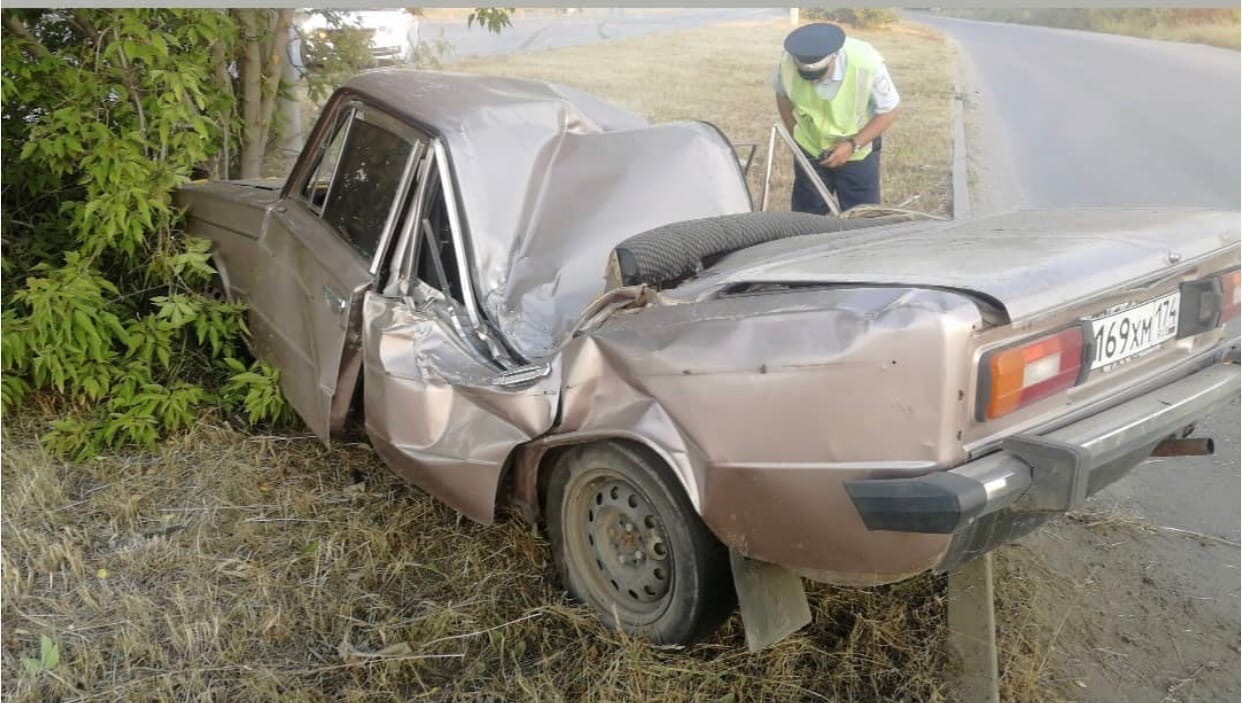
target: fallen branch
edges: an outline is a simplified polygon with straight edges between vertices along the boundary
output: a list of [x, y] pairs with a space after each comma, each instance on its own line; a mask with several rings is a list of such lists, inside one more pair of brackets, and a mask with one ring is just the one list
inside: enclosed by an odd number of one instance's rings
[[1162, 699], [1161, 703], [1178, 703], [1179, 699], [1175, 697], [1183, 688], [1196, 682], [1201, 673], [1206, 669], [1210, 668], [1216, 669], [1215, 662], [1207, 664], [1201, 664], [1190, 676], [1172, 681], [1166, 689], [1168, 694]]
[[360, 666], [369, 666], [373, 664], [420, 660], [463, 658], [467, 655], [463, 653], [416, 655], [397, 657], [369, 659], [361, 661], [302, 670], [280, 670], [273, 672], [280, 675], [295, 676], [313, 675], [321, 673]]
[[316, 519], [294, 518], [248, 518], [242, 522], [249, 523], [263, 523], [286, 522], [294, 522], [317, 523], [331, 524], [335, 521]]
[[160, 512], [173, 513], [182, 513], [209, 512], [221, 510], [263, 510], [280, 508], [281, 506], [269, 504], [260, 504], [258, 505], [227, 505], [196, 507], [172, 508], [163, 508], [159, 510]]
[[472, 637], [490, 632], [540, 616], [544, 614], [543, 612], [535, 612], [517, 619], [489, 628], [475, 632], [461, 634], [443, 637], [424, 643], [421, 647], [428, 647], [434, 644], [447, 641]]
[[255, 441], [287, 441], [289, 442], [307, 440], [317, 440], [320, 438], [316, 435], [297, 435], [289, 436], [267, 435], [256, 435], [248, 437], [244, 440], [248, 442]]
[[1158, 530], [1181, 534], [1219, 543], [1236, 548], [1242, 548], [1242, 543], [1232, 541], [1219, 537], [1195, 531], [1166, 526], [1152, 525], [1153, 528]]

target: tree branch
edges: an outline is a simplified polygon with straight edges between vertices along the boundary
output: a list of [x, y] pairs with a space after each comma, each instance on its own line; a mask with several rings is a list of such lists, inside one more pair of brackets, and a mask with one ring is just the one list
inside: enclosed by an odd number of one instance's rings
[[[228, 66], [225, 42], [217, 41], [212, 46], [212, 57], [215, 81], [219, 90], [231, 99], [233, 95], [232, 80], [228, 72]], [[222, 157], [217, 157], [217, 168], [213, 169], [217, 178], [228, 179], [230, 166], [231, 114], [221, 115], [221, 132], [223, 140], [223, 152]]]
[[50, 56], [50, 52], [37, 40], [18, 16], [12, 13], [6, 13], [5, 18], [5, 23], [8, 28], [28, 45], [38, 58], [45, 58]]
[[[123, 70], [124, 79], [137, 112], [137, 116], [139, 121], [140, 130], [145, 138], [147, 130], [147, 123], [142, 105], [142, 96], [140, 91], [134, 82], [129, 63], [122, 47], [118, 46], [117, 51]], [[115, 28], [112, 28], [114, 39], [117, 37]], [[148, 152], [144, 147], [144, 153]]]
[[76, 10], [66, 19], [77, 28], [79, 32], [83, 34], [84, 38], [89, 38], [96, 37], [98, 33], [94, 25], [87, 14], [87, 10]]

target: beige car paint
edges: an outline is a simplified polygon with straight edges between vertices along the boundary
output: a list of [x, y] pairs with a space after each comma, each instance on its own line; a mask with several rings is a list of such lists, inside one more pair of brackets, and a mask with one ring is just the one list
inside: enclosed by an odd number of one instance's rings
[[[295, 196], [326, 133], [322, 119], [281, 194], [229, 183], [188, 186], [178, 198], [190, 208], [190, 233], [210, 238], [230, 292], [251, 304], [256, 352], [281, 368], [290, 400], [315, 431], [324, 434], [343, 425], [356, 378], [363, 378], [362, 416], [376, 449], [397, 472], [476, 521], [490, 523], [500, 502], [511, 499], [537, 516], [540, 474], [567, 444], [606, 439], [632, 442], [662, 459], [715, 535], [742, 554], [838, 584], [871, 584], [897, 580], [940, 565], [954, 536], [867, 530], [843, 486], [844, 480], [913, 477], [961, 465], [1016, 431], [1054, 425], [1079, 408], [1104, 408], [1126, 390], [1223, 341], [1219, 330], [1168, 344], [1141, 360], [995, 422], [980, 423], [974, 413], [979, 357], [988, 350], [1238, 264], [1238, 214], [1197, 211], [1074, 211], [1012, 214], [965, 224], [916, 223], [786, 239], [731, 254], [675, 289], [604, 288], [608, 252], [627, 236], [668, 222], [746, 211], [750, 205], [729, 144], [713, 129], [699, 124], [648, 126], [641, 120], [563, 88], [524, 81], [385, 70], [354, 79], [329, 104], [329, 111], [358, 100], [432, 135], [431, 168], [454, 185], [459, 271], [474, 294], [461, 303], [408, 281], [415, 237], [392, 234], [392, 269], [348, 257], [300, 208]], [[345, 312], [323, 308], [325, 285], [346, 299]]]

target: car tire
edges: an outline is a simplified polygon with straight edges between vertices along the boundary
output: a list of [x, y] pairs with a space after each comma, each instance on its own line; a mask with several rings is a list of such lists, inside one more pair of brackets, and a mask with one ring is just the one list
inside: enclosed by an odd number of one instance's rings
[[837, 233], [907, 221], [904, 217], [849, 219], [793, 212], [748, 212], [670, 223], [633, 235], [615, 246], [610, 256], [610, 269], [617, 272], [616, 280], [608, 280], [608, 286], [643, 285], [658, 287], [673, 285], [731, 253], [772, 242], [804, 236], [828, 236]]
[[619, 442], [603, 442], [572, 448], [560, 457], [549, 476], [545, 496], [545, 513], [557, 574], [572, 596], [592, 607], [606, 625], [663, 645], [690, 645], [716, 630], [733, 609], [735, 598], [727, 550], [708, 530], [667, 466], [647, 449]]
[[224, 282], [223, 278], [219, 271], [219, 263], [213, 260], [211, 263], [216, 270], [212, 273], [211, 279], [205, 292], [205, 296], [215, 302], [224, 303], [231, 303], [231, 297]]

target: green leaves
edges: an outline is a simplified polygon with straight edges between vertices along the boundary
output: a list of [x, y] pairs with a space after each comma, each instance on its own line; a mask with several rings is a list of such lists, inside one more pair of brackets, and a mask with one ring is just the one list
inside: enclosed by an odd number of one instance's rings
[[256, 361], [248, 368], [241, 362], [233, 358], [224, 358], [223, 363], [232, 373], [222, 390], [222, 398], [230, 405], [241, 405], [247, 414], [248, 419], [252, 424], [264, 421], [276, 422], [287, 418], [289, 412], [279, 387], [279, 371], [266, 362]]
[[370, 33], [349, 23], [338, 11], [318, 9], [310, 12], [322, 15], [331, 29], [326, 32], [316, 32], [302, 37], [301, 46], [304, 65], [310, 69], [305, 75], [308, 94], [313, 100], [318, 101], [326, 97], [347, 78], [373, 65]]
[[13, 407], [19, 406], [24, 399], [29, 387], [23, 378], [5, 373], [0, 374], [0, 409], [7, 410]]
[[58, 665], [60, 657], [58, 644], [48, 636], [42, 635], [40, 639], [40, 654], [37, 659], [29, 658], [22, 658], [22, 666], [25, 671], [34, 674], [52, 670]]
[[180, 328], [197, 317], [199, 310], [199, 302], [187, 294], [175, 294], [171, 296], [158, 296], [152, 299], [158, 311], [156, 315], [157, 319], [167, 320], [173, 328]]
[[234, 341], [242, 337], [247, 331], [244, 324], [244, 306], [209, 300], [205, 300], [200, 306], [198, 313], [193, 320], [193, 326], [195, 337], [199, 345], [208, 345], [213, 358], [232, 355], [234, 351]]
[[165, 278], [179, 278], [187, 284], [196, 285], [211, 284], [215, 271], [210, 262], [211, 246], [209, 241], [197, 238], [187, 237], [183, 243], [184, 247], [182, 251], [156, 258], [152, 262], [153, 272]]
[[511, 26], [511, 17], [515, 8], [494, 8], [476, 8], [468, 15], [467, 20], [468, 27], [473, 26], [476, 22], [482, 27], [493, 33], [499, 33], [506, 27]]
[[274, 371], [260, 365], [233, 371], [222, 360], [236, 357], [245, 329], [242, 309], [206, 294], [215, 281], [209, 242], [183, 236], [172, 192], [214, 156], [235, 111], [230, 86], [215, 79], [236, 44], [237, 31], [228, 12], [202, 9], [145, 9], [6, 12], [0, 55], [4, 145], [20, 157], [2, 161], [5, 295], [0, 340], [0, 407], [9, 410], [35, 393], [58, 402], [65, 414], [43, 439], [50, 451], [79, 458], [128, 445], [150, 446], [166, 434], [183, 430], [219, 404], [235, 405], [256, 421], [281, 417], [285, 411]]
[[115, 358], [114, 341], [120, 325], [117, 315], [110, 309], [108, 297], [120, 295], [116, 286], [90, 267], [77, 253], [69, 252], [62, 267], [55, 268], [48, 264], [38, 265], [24, 288], [14, 294], [13, 299], [27, 314], [23, 316], [6, 310], [5, 371], [29, 374], [35, 386], [53, 387], [59, 392], [74, 395], [98, 396], [98, 389], [84, 384], [100, 381], [98, 375], [90, 372], [92, 365], [109, 362]]

